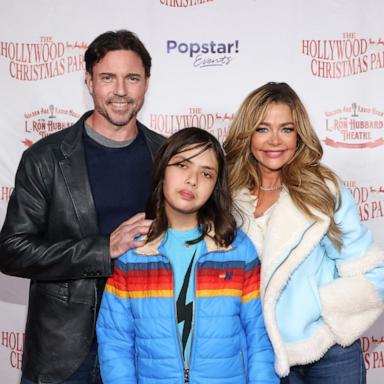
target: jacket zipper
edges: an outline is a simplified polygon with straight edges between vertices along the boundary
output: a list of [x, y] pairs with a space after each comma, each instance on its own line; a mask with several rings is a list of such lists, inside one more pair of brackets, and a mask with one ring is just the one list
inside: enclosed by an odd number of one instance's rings
[[188, 361], [187, 368], [184, 369], [185, 375], [184, 373], [184, 377], [185, 383], [189, 383], [189, 374], [191, 363], [191, 357], [193, 349], [194, 330], [195, 326], [196, 297], [197, 281], [197, 271], [196, 266], [200, 258], [206, 255], [214, 253], [219, 253], [224, 251], [210, 251], [203, 253], [197, 258], [195, 263], [194, 264], [194, 268], [193, 273], [194, 277], [193, 298], [192, 302], [193, 304], [192, 314], [191, 337], [191, 346], [190, 353], [188, 357]]
[[240, 351], [240, 357], [242, 362], [243, 368], [244, 377], [245, 379], [244, 383], [248, 382], [247, 381], [247, 373], [245, 365], [244, 356], [244, 355], [242, 351]]
[[173, 303], [175, 316], [175, 320], [176, 332], [179, 348], [179, 352], [182, 364], [182, 368], [184, 373], [184, 383], [189, 383], [189, 370], [185, 365], [184, 358], [182, 352], [182, 345], [179, 332], [178, 329], [177, 314], [177, 310], [175, 296], [175, 282], [174, 269], [173, 265], [171, 261], [166, 255], [162, 254], [160, 254], [166, 258], [171, 266], [172, 272], [172, 281], [173, 299]]
[[206, 255], [216, 253], [220, 253], [224, 251], [220, 250], [218, 250], [216, 251], [210, 251], [203, 253], [197, 258], [195, 263], [194, 264], [194, 268], [193, 275], [194, 273], [193, 301], [192, 299], [193, 305], [192, 315], [191, 336], [191, 346], [190, 353], [188, 357], [188, 363], [187, 368], [184, 369], [184, 376], [185, 384], [189, 383], [189, 374], [191, 363], [191, 359], [193, 348], [194, 331], [195, 325], [196, 298], [197, 282], [197, 271], [196, 266], [200, 258]]
[[185, 383], [189, 383], [189, 371], [191, 364], [191, 359], [194, 335], [195, 321], [196, 301], [197, 273], [195, 268], [199, 258], [204, 255], [200, 255], [194, 264], [193, 268], [194, 284], [193, 290], [192, 309], [192, 316], [191, 333], [190, 331], [191, 339], [191, 345], [190, 352], [188, 358], [188, 365], [187, 363], [188, 368], [185, 369], [185, 373], [184, 380], [185, 378]]
[[[301, 243], [304, 236], [310, 228], [312, 228], [316, 223], [317, 222], [313, 222], [310, 226], [308, 226], [294, 246], [291, 247], [288, 254], [284, 259], [284, 260], [279, 262], [277, 266], [274, 268], [273, 272], [269, 275], [266, 286], [265, 286], [263, 294], [263, 300], [265, 296], [270, 283], [272, 279], [272, 277], [276, 272], [288, 259], [293, 250]], [[309, 255], [313, 248], [311, 250], [305, 258]], [[322, 235], [324, 236], [326, 232]]]
[[[178, 329], [177, 314], [177, 310], [175, 298], [175, 288], [174, 283], [175, 279], [174, 272], [174, 268], [172, 263], [170, 259], [164, 254], [159, 252], [159, 256], [166, 258], [171, 266], [172, 274], [173, 303], [174, 307], [175, 319], [176, 331], [179, 348], [179, 352], [181, 360], [184, 373], [184, 384], [189, 384], [189, 378], [191, 358], [193, 348], [193, 342], [195, 319], [195, 306], [197, 274], [196, 268], [194, 268], [194, 278], [193, 301], [192, 321], [191, 330], [191, 348], [190, 353], [188, 357], [188, 365], [186, 366], [182, 352], [182, 345]], [[215, 251], [209, 251], [202, 254], [196, 259], [195, 266], [200, 258], [208, 254], [224, 252], [221, 250]]]

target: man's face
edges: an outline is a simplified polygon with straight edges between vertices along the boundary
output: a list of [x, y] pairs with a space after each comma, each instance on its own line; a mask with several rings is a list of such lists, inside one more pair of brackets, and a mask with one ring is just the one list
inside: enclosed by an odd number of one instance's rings
[[109, 52], [97, 63], [93, 66], [92, 75], [86, 72], [86, 84], [95, 104], [95, 115], [97, 123], [115, 130], [127, 126], [131, 120], [135, 117], [142, 106], [144, 101], [144, 96], [148, 86], [148, 79], [145, 75], [145, 70], [140, 57], [134, 52], [130, 50], [116, 50]]

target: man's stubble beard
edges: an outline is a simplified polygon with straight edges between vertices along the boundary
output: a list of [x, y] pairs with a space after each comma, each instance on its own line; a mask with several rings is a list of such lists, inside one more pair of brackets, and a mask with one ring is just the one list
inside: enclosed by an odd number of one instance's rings
[[123, 120], [117, 120], [112, 117], [107, 108], [103, 108], [99, 106], [95, 105], [95, 110], [101, 115], [111, 124], [118, 128], [121, 128], [127, 125], [135, 118], [142, 107], [144, 102], [144, 98], [140, 103], [133, 99], [127, 100], [132, 107], [127, 113], [127, 117]]

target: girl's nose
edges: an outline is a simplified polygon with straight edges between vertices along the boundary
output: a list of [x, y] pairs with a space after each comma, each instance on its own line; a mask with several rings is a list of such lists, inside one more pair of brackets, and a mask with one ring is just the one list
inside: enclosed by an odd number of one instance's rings
[[191, 186], [192, 187], [196, 187], [197, 185], [197, 178], [195, 174], [193, 173], [191, 173], [187, 178], [185, 181], [185, 184], [187, 184]]

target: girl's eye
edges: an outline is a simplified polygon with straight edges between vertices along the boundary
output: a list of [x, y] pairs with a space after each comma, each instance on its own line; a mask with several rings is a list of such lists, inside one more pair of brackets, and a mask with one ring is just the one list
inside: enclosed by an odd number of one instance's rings
[[187, 168], [187, 167], [186, 163], [183, 162], [175, 164], [178, 165], [176, 166], [183, 169]]
[[211, 179], [212, 177], [211, 173], [207, 172], [202, 172], [203, 176], [206, 178]]

